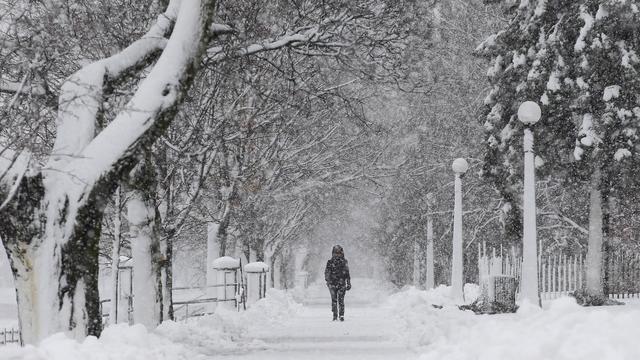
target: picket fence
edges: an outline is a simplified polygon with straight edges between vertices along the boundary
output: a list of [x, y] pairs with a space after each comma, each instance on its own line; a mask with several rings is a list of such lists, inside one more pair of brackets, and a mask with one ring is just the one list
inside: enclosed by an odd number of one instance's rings
[[[569, 294], [584, 287], [585, 283], [585, 263], [584, 254], [570, 256], [566, 255], [547, 255], [538, 257], [539, 270], [538, 279], [542, 299], [552, 299]], [[606, 287], [605, 291], [610, 298], [635, 298], [640, 297], [640, 254], [622, 250], [610, 250], [605, 266]], [[515, 248], [511, 248], [507, 251], [501, 248], [498, 250], [494, 248], [487, 249], [486, 243], [478, 244], [478, 270], [480, 278], [491, 275], [508, 275], [516, 277], [518, 284], [520, 283], [521, 267], [522, 261]]]
[[617, 249], [609, 252], [605, 276], [608, 287], [607, 292], [611, 298], [636, 298], [640, 297], [640, 254], [634, 252]]
[[577, 256], [557, 255], [551, 255], [543, 257], [539, 257], [539, 286], [542, 299], [551, 299], [566, 295], [579, 289], [583, 288], [585, 271], [584, 264], [584, 259], [582, 255]]
[[12, 328], [6, 329], [8, 328], [3, 328], [5, 329], [0, 329], [0, 345], [4, 345], [12, 343], [20, 343], [20, 332], [18, 329]]

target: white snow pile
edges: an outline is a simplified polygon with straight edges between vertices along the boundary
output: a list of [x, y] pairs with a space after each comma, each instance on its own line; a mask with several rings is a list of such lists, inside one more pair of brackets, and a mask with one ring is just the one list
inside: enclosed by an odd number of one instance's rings
[[[282, 290], [272, 289], [267, 289], [266, 297], [249, 306], [246, 311], [239, 313], [240, 320], [245, 322], [250, 326], [262, 326], [266, 324], [282, 323], [302, 311], [303, 306], [294, 300], [292, 294]], [[222, 315], [221, 311], [217, 312]]]
[[[472, 320], [475, 315], [471, 312], [459, 311], [457, 302], [451, 295], [451, 286], [441, 285], [433, 289], [425, 291], [411, 286], [390, 296], [383, 305], [395, 317], [399, 320], [398, 339], [412, 348], [419, 348], [430, 345], [436, 338], [453, 336], [459, 327], [463, 327], [467, 322]], [[474, 284], [465, 284], [465, 303], [470, 303], [477, 299], [479, 292], [478, 286]]]
[[31, 345], [21, 348], [15, 345], [6, 345], [0, 353], [0, 359], [43, 360], [122, 360], [146, 359], [169, 360], [203, 359], [214, 353], [238, 348], [239, 344], [233, 342], [234, 338], [242, 331], [236, 328], [231, 329], [228, 323], [223, 322], [221, 317], [214, 315], [183, 323], [167, 321], [160, 325], [157, 329], [150, 331], [140, 324], [130, 326], [126, 324], [117, 324], [105, 328], [100, 338], [88, 337], [81, 342], [68, 338], [65, 334], [59, 333], [45, 339], [36, 347]]
[[429, 290], [421, 290], [411, 286], [406, 287], [401, 291], [394, 294], [389, 297], [385, 305], [392, 308], [399, 306], [411, 306], [411, 304], [422, 303], [433, 305], [448, 307], [471, 303], [477, 299], [479, 295], [479, 286], [475, 284], [466, 284], [464, 288], [464, 301], [461, 302], [456, 300], [452, 297], [450, 286], [442, 285]]
[[247, 333], [249, 327], [281, 322], [300, 311], [302, 306], [294, 302], [289, 294], [282, 291], [272, 289], [267, 292], [267, 297], [258, 301], [245, 311], [228, 310], [220, 306], [214, 315], [197, 318], [192, 318], [185, 322], [166, 321], [154, 330], [148, 330], [142, 325], [117, 324], [105, 328], [100, 338], [90, 337], [81, 342], [69, 338], [62, 333], [54, 335], [44, 340], [37, 346], [28, 346], [21, 348], [16, 345], [3, 346], [0, 352], [0, 360], [139, 360], [144, 359], [165, 360], [192, 360], [209, 359], [213, 356], [262, 346], [259, 342], [244, 340], [243, 336]]
[[476, 315], [469, 311], [461, 311], [452, 306], [436, 309], [428, 302], [439, 297], [434, 294], [413, 289], [392, 297], [387, 305], [400, 321], [398, 337], [414, 349], [422, 353], [420, 360], [457, 360], [486, 359], [497, 360], [518, 359], [527, 360], [550, 359], [561, 360], [568, 359], [595, 360], [610, 359], [623, 360], [640, 359], [640, 349], [637, 345], [637, 325], [640, 321], [640, 310], [637, 306], [597, 307], [586, 308], [577, 305], [573, 298], [564, 297], [550, 302], [548, 309], [543, 310], [529, 304], [523, 304], [517, 314], [487, 315]]

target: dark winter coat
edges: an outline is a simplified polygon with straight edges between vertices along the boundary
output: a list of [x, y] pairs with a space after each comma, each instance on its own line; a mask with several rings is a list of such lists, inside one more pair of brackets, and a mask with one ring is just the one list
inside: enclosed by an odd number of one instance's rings
[[328, 286], [339, 288], [350, 288], [350, 276], [348, 262], [344, 257], [344, 253], [342, 247], [335, 245], [332, 251], [332, 258], [327, 263], [325, 270], [325, 280]]

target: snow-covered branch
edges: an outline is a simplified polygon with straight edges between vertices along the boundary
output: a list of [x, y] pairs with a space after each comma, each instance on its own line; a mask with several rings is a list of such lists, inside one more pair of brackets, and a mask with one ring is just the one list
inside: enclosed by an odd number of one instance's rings
[[95, 126], [98, 115], [102, 108], [104, 87], [106, 83], [116, 81], [129, 70], [143, 64], [149, 57], [163, 49], [167, 42], [165, 35], [169, 32], [178, 12], [179, 1], [172, 1], [164, 14], [160, 15], [155, 23], [145, 35], [120, 52], [108, 58], [97, 61], [86, 66], [70, 76], [61, 88], [59, 100], [59, 109], [57, 121], [57, 134], [52, 155], [49, 162], [49, 167], [55, 168], [68, 163], [84, 149], [95, 136]]
[[209, 34], [213, 36], [217, 36], [225, 34], [230, 34], [235, 32], [234, 30], [231, 26], [224, 24], [213, 23], [209, 28]]
[[552, 217], [563, 221], [569, 224], [570, 226], [578, 231], [583, 234], [588, 235], [589, 231], [585, 228], [566, 216], [556, 213], [539, 213], [541, 214], [539, 215]]
[[222, 46], [217, 46], [209, 48], [207, 62], [212, 63], [220, 62], [230, 58], [248, 56], [264, 52], [276, 50], [289, 47], [308, 53], [312, 52], [317, 55], [328, 54], [317, 51], [321, 48], [328, 49], [338, 49], [350, 46], [349, 43], [331, 40], [339, 34], [340, 30], [344, 25], [355, 18], [346, 14], [342, 14], [334, 18], [328, 18], [318, 25], [301, 27], [293, 30], [279, 37], [229, 50]]
[[18, 94], [36, 96], [46, 96], [47, 94], [45, 87], [39, 84], [27, 84], [23, 81], [13, 81], [4, 79], [0, 79], [0, 92], [8, 93], [13, 94]]
[[200, 167], [197, 181], [193, 190], [186, 202], [186, 206], [179, 210], [178, 214], [171, 224], [166, 227], [174, 233], [167, 235], [174, 236], [178, 235], [192, 211], [194, 207], [207, 178], [211, 171], [217, 156], [217, 153], [213, 153]]
[[[151, 141], [158, 137], [162, 129], [170, 122], [178, 104], [182, 101], [184, 94], [195, 74], [206, 37], [206, 25], [209, 15], [209, 1], [184, 0], [181, 4], [173, 32], [156, 64], [126, 106], [109, 125], [90, 142], [77, 158], [73, 159], [65, 169], [75, 174], [83, 181], [90, 186], [103, 176], [130, 162], [130, 157], [135, 154], [135, 148]], [[176, 7], [179, 2], [174, 0], [169, 6], [170, 14], [175, 14]], [[170, 26], [168, 21], [162, 25]], [[125, 70], [122, 66], [116, 69]]]
[[312, 206], [311, 204], [303, 204], [303, 202], [297, 202], [295, 208], [289, 210], [285, 219], [273, 219], [281, 224], [269, 239], [265, 240], [265, 247], [274, 249], [276, 253], [281, 246], [283, 242], [287, 240], [297, 227], [301, 224], [301, 220], [307, 216]]
[[13, 197], [19, 187], [21, 180], [28, 171], [31, 158], [31, 154], [26, 152], [16, 152], [8, 148], [0, 148], [0, 212]]
[[6, 177], [9, 183], [13, 182], [6, 195], [3, 194], [2, 188], [3, 184], [2, 179], [0, 179], [0, 202], [0, 211], [2, 211], [13, 198], [17, 192], [24, 177], [28, 170], [31, 157], [28, 153], [25, 154], [20, 154], [11, 165], [8, 171], [1, 176]]

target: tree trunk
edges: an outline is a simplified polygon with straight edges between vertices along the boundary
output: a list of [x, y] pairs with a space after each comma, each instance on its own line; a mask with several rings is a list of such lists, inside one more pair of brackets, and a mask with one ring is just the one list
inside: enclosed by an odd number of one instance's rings
[[600, 189], [600, 171], [596, 170], [592, 176], [590, 187], [589, 233], [588, 240], [588, 250], [586, 262], [586, 292], [591, 295], [604, 296], [603, 285], [603, 220], [602, 197]]
[[414, 241], [413, 258], [413, 286], [417, 288], [420, 284], [420, 248], [419, 244], [416, 239], [416, 241]]
[[[216, 285], [216, 271], [212, 266], [213, 261], [221, 256], [220, 245], [217, 238], [218, 234], [219, 224], [215, 222], [209, 222], [207, 230], [207, 254], [205, 267], [206, 269], [206, 284], [207, 288], [206, 292], [208, 298], [217, 298], [217, 288], [211, 286]], [[211, 313], [215, 311], [216, 307], [216, 303], [212, 302], [207, 305], [207, 311]]]
[[[12, 195], [0, 211], [0, 236], [9, 256], [15, 279], [19, 320], [22, 332], [22, 342], [35, 344], [45, 337], [57, 332], [66, 332], [78, 339], [91, 335], [99, 336], [102, 328], [98, 287], [98, 249], [104, 205], [119, 181], [136, 163], [135, 156], [150, 147], [172, 121], [201, 63], [215, 6], [213, 0], [170, 1], [167, 10], [145, 36], [120, 53], [84, 67], [62, 87], [54, 150], [44, 172], [25, 176], [23, 171], [15, 179], [17, 188], [0, 178], [0, 198], [5, 198], [10, 186]], [[104, 98], [103, 87], [135, 71], [162, 48], [162, 53], [123, 111], [118, 114], [109, 125], [96, 135], [95, 126]], [[173, 28], [169, 41], [160, 41]], [[137, 229], [144, 235], [144, 227]]]
[[55, 183], [44, 183], [41, 174], [23, 180], [14, 200], [0, 212], [0, 234], [8, 254], [15, 281], [19, 323], [21, 328], [21, 343], [34, 344], [54, 332], [67, 332], [77, 339], [89, 335], [99, 336], [102, 328], [98, 288], [98, 249], [101, 227], [103, 198], [98, 187], [91, 193], [73, 192], [68, 193], [56, 187]]
[[156, 175], [151, 154], [147, 153], [143, 162], [131, 172], [131, 181], [133, 188], [128, 197], [127, 210], [127, 218], [130, 224], [131, 243], [133, 259], [134, 322], [142, 324], [151, 330], [160, 324], [169, 314], [170, 309], [164, 308], [171, 305], [171, 296], [166, 300], [167, 278], [167, 253], [168, 249], [166, 238], [161, 236], [160, 215], [156, 205]]
[[[173, 287], [173, 273], [172, 269], [173, 259], [173, 246], [172, 237], [165, 234], [164, 233], [160, 240], [160, 253], [161, 261], [160, 265], [161, 273], [162, 299], [162, 321], [170, 320], [174, 320], [172, 291]], [[156, 219], [160, 218], [157, 210], [156, 212]], [[160, 224], [156, 224], [157, 228], [160, 229]]]
[[273, 257], [273, 287], [277, 289], [282, 289], [282, 258], [281, 254], [278, 254]]
[[269, 267], [269, 273], [267, 281], [267, 284], [268, 288], [273, 288], [275, 284], [275, 258], [274, 253], [272, 250], [265, 247], [263, 250], [264, 261]]
[[426, 283], [425, 285], [427, 290], [431, 289], [435, 286], [434, 273], [434, 258], [433, 235], [433, 216], [429, 214], [427, 216], [427, 248], [426, 271]]
[[119, 187], [115, 194], [115, 203], [114, 232], [114, 237], [112, 247], [111, 283], [110, 311], [109, 314], [109, 323], [114, 324], [118, 323], [118, 317], [124, 314], [118, 314], [119, 288], [119, 272], [120, 258], [121, 236], [121, 191]]
[[602, 192], [602, 199], [607, 199], [603, 211], [603, 257], [602, 261], [603, 267], [602, 271], [603, 293], [605, 294], [609, 294], [609, 274], [607, 264], [609, 263], [611, 248], [607, 240], [611, 231], [611, 213], [615, 211], [615, 198], [611, 196], [611, 192], [608, 190]]
[[156, 327], [162, 320], [162, 283], [160, 243], [155, 227], [155, 207], [150, 199], [146, 198], [141, 190], [135, 190], [130, 193], [127, 208], [127, 217], [130, 224], [131, 242], [133, 262], [133, 287], [134, 291], [133, 306], [134, 322], [142, 324], [151, 329]]

